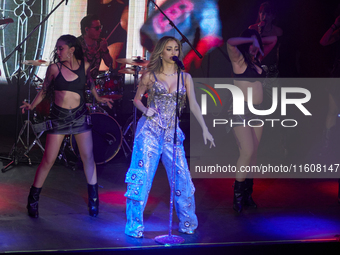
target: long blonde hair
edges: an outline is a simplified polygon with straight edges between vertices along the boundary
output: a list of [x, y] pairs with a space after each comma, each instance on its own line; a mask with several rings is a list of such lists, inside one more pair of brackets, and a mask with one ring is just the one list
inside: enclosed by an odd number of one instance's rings
[[164, 36], [158, 41], [151, 55], [149, 64], [147, 66], [148, 71], [151, 73], [156, 72], [156, 73], [160, 72], [160, 71], [162, 67], [162, 61], [160, 57], [164, 49], [166, 44], [170, 41], [174, 41], [178, 44], [179, 50], [179, 55], [178, 57], [181, 61], [183, 57], [182, 46], [180, 41], [174, 37], [170, 36]]

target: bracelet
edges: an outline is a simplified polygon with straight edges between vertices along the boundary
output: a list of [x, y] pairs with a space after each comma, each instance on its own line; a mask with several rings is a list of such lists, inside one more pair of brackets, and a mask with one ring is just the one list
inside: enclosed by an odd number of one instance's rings
[[146, 114], [146, 113], [148, 109], [149, 108], [146, 108], [143, 113], [145, 116]]

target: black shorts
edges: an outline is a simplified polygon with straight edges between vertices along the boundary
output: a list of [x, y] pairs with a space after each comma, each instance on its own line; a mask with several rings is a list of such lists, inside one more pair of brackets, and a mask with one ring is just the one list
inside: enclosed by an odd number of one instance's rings
[[65, 109], [53, 104], [51, 108], [50, 114], [47, 121], [50, 121], [52, 124], [52, 128], [46, 131], [47, 134], [77, 134], [82, 133], [88, 131], [92, 129], [91, 117], [89, 113], [85, 103], [73, 109]]

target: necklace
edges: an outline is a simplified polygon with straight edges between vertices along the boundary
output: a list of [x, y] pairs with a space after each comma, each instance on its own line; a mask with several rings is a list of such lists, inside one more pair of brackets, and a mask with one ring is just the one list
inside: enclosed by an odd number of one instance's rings
[[177, 74], [177, 71], [172, 74], [167, 74], [163, 72], [160, 72], [166, 76], [173, 76]]

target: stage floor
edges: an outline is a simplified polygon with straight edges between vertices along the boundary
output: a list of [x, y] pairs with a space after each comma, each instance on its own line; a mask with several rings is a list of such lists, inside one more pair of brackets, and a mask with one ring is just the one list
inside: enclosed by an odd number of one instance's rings
[[[89, 217], [87, 210], [87, 189], [85, 177], [80, 165], [73, 169], [58, 162], [52, 169], [45, 183], [40, 197], [39, 208], [40, 217], [36, 220], [28, 217], [26, 207], [28, 193], [38, 164], [19, 163], [0, 175], [0, 253], [43, 253], [62, 252], [78, 253], [93, 252], [97, 254], [138, 254], [166, 254], [172, 247], [163, 250], [164, 246], [156, 243], [154, 237], [168, 234], [169, 218], [169, 187], [164, 168], [161, 163], [157, 172], [144, 215], [145, 227], [145, 238], [137, 239], [124, 235], [125, 219], [125, 174], [129, 166], [129, 161], [121, 151], [111, 161], [97, 167], [99, 188], [100, 210], [98, 217]], [[193, 179], [196, 189], [196, 208], [199, 224], [197, 231], [192, 235], [181, 234], [177, 231], [178, 219], [174, 213], [172, 234], [182, 236], [186, 241], [171, 251], [180, 254], [190, 252], [211, 254], [212, 250], [217, 254], [224, 254], [228, 252], [241, 254], [249, 249], [254, 254], [280, 254], [291, 245], [308, 244], [302, 254], [306, 254], [308, 246], [310, 252], [321, 250], [324, 255], [327, 247], [339, 254], [340, 216], [340, 205], [338, 201], [338, 179], [255, 179], [253, 196], [258, 205], [257, 209], [246, 208], [240, 215], [232, 210], [233, 188], [233, 179]], [[7, 155], [12, 145], [12, 136], [1, 135], [0, 155]], [[34, 162], [39, 161], [40, 150], [36, 145], [31, 155]], [[0, 161], [0, 167], [4, 166], [7, 161]], [[266, 253], [270, 248], [272, 252]]]

